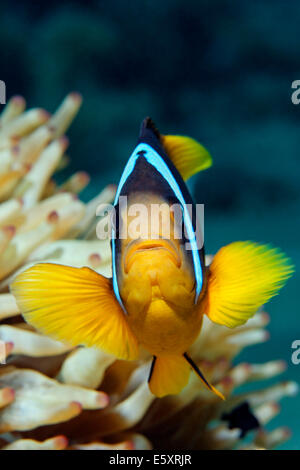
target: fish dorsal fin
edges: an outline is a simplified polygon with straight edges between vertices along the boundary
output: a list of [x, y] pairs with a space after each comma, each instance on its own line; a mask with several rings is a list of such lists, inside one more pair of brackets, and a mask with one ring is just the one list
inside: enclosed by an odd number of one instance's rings
[[147, 131], [151, 131], [160, 142], [161, 137], [160, 133], [155, 125], [153, 120], [149, 117], [146, 117], [142, 122], [140, 130], [140, 138], [142, 138]]
[[208, 151], [198, 142], [194, 139], [186, 136], [174, 135], [161, 135], [161, 142], [168, 156], [179, 172], [185, 181], [195, 174], [210, 167], [212, 164], [212, 158]]

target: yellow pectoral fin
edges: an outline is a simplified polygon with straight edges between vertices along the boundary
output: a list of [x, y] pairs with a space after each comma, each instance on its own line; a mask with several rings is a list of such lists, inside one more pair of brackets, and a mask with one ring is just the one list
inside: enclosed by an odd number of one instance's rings
[[161, 136], [163, 146], [169, 157], [185, 181], [193, 175], [212, 166], [212, 159], [208, 151], [199, 143], [195, 140], [187, 136], [169, 135]]
[[254, 315], [260, 306], [265, 303], [281, 289], [294, 271], [289, 259], [280, 251], [267, 245], [262, 245], [248, 241], [246, 242], [236, 242], [221, 248], [214, 258], [209, 269], [209, 273], [205, 312], [213, 322], [232, 328], [244, 324], [250, 317]]
[[90, 347], [97, 347], [122, 359], [136, 359], [138, 355], [138, 346], [137, 341], [130, 329], [123, 311], [115, 297], [112, 288], [111, 281], [88, 268], [76, 268], [53, 264], [43, 263], [34, 266], [18, 275], [11, 286], [11, 290], [26, 320], [40, 331], [61, 341], [65, 341], [75, 346], [80, 344]]
[[190, 372], [190, 366], [182, 356], [178, 356], [174, 356], [158, 357], [154, 359], [151, 376], [149, 382], [149, 387], [152, 393], [157, 396], [160, 397], [171, 394], [178, 394], [188, 383]]

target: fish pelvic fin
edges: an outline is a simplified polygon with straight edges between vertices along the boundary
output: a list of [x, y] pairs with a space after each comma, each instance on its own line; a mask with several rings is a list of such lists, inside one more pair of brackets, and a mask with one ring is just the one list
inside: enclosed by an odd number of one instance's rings
[[172, 394], [178, 394], [188, 383], [190, 372], [190, 367], [182, 355], [172, 355], [170, 356], [162, 356], [154, 357], [149, 378], [149, 387], [152, 393], [158, 397], [161, 397]]
[[192, 138], [186, 136], [174, 135], [162, 135], [161, 138], [162, 145], [168, 156], [185, 181], [195, 174], [210, 167], [212, 164], [212, 158], [208, 151], [198, 142]]
[[201, 371], [189, 356], [186, 353], [182, 355], [162, 356], [154, 357], [151, 367], [149, 378], [149, 388], [154, 395], [161, 397], [172, 394], [178, 394], [187, 384], [189, 379], [191, 368], [196, 372], [207, 389], [215, 393], [221, 399], [225, 400], [224, 396], [214, 387], [207, 381]]
[[204, 308], [204, 311], [213, 322], [232, 328], [246, 323], [249, 318], [253, 316], [260, 307], [275, 295], [285, 284], [287, 280], [292, 274], [294, 269], [289, 259], [279, 249], [249, 241], [242, 242], [238, 241], [230, 244], [220, 249], [214, 258], [209, 268], [208, 285]]
[[199, 368], [194, 362], [188, 355], [187, 353], [184, 353], [183, 357], [184, 357], [188, 364], [190, 365], [207, 389], [211, 391], [216, 395], [223, 400], [225, 400], [225, 399], [224, 395], [220, 392], [212, 385], [208, 382]]
[[15, 297], [22, 313], [27, 322], [43, 333], [61, 341], [66, 342], [73, 346], [82, 345], [99, 348], [121, 359], [131, 360], [138, 358], [138, 343], [130, 329], [123, 311], [114, 295], [111, 280], [104, 277], [87, 267], [77, 268], [47, 263], [42, 263], [34, 266], [18, 275], [11, 286], [11, 291]]

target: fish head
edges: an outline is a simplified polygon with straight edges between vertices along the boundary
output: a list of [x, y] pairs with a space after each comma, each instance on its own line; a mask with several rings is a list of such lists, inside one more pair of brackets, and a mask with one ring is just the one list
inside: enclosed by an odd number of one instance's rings
[[146, 314], [151, 303], [159, 299], [169, 305], [167, 306], [182, 316], [196, 304], [202, 291], [204, 275], [204, 257], [203, 246], [194, 246], [195, 211], [191, 216], [188, 209], [195, 207], [184, 181], [179, 172], [164, 151], [161, 141], [156, 131], [148, 127], [146, 121], [137, 146], [129, 159], [121, 177], [115, 200], [115, 219], [112, 232], [112, 260], [114, 293], [125, 311], [130, 317]]
[[151, 303], [159, 299], [168, 303], [169, 307], [178, 312], [185, 311], [193, 306], [195, 297], [195, 279], [191, 255], [186, 249], [184, 242], [181, 236], [182, 226], [182, 212], [179, 208], [178, 216], [174, 215], [174, 207], [168, 202], [158, 195], [143, 192], [130, 195], [128, 199], [128, 205], [120, 212], [120, 225], [124, 235], [119, 244], [118, 283], [121, 299], [128, 314], [132, 316], [141, 315], [142, 312], [146, 313]]

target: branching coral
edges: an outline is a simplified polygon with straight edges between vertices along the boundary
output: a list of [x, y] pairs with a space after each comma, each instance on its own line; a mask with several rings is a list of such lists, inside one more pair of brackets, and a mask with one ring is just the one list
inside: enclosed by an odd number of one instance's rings
[[[282, 383], [257, 391], [239, 394], [234, 393], [238, 386], [256, 380], [263, 380], [277, 375], [285, 368], [281, 360], [262, 364], [239, 364], [233, 367], [233, 360], [244, 347], [265, 341], [268, 335], [264, 329], [269, 317], [261, 311], [244, 326], [231, 330], [213, 324], [206, 319], [200, 336], [192, 348], [192, 355], [210, 381], [228, 397], [224, 403], [205, 389], [197, 377], [192, 374], [188, 385], [179, 395], [157, 399], [148, 391], [147, 380], [151, 358], [143, 351], [139, 360], [131, 362], [121, 361], [99, 350], [79, 347], [75, 349], [40, 334], [24, 322], [14, 299], [9, 292], [9, 285], [16, 273], [39, 261], [53, 262], [74, 266], [89, 266], [105, 276], [111, 276], [110, 241], [96, 239], [96, 210], [99, 204], [110, 203], [114, 197], [115, 187], [110, 185], [86, 205], [78, 199], [77, 194], [88, 182], [88, 176], [80, 171], [59, 187], [52, 178], [53, 174], [66, 164], [65, 151], [69, 142], [63, 135], [79, 108], [82, 100], [78, 94], [69, 94], [56, 113], [51, 116], [43, 110], [33, 109], [25, 112], [25, 101], [17, 96], [9, 102], [0, 119], [0, 316], [0, 340], [4, 346], [1, 351], [7, 363], [0, 366], [0, 449], [145, 449], [156, 448], [183, 449], [272, 448], [288, 438], [288, 431], [283, 427], [268, 433], [262, 427], [280, 411], [277, 404], [282, 397], [296, 394], [297, 386], [293, 383]], [[242, 444], [240, 429], [229, 429], [222, 416], [244, 401], [249, 403], [262, 428], [251, 433], [251, 444]]]

